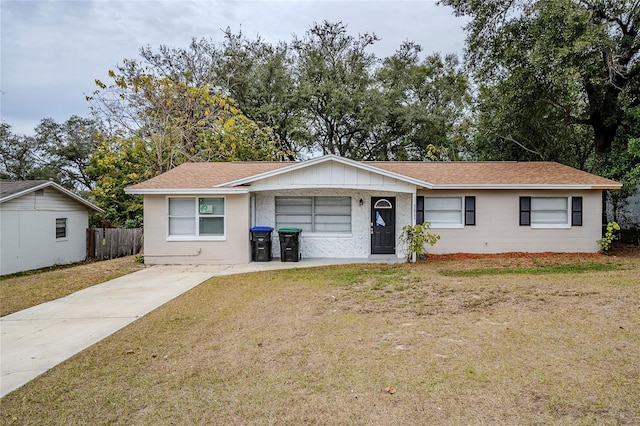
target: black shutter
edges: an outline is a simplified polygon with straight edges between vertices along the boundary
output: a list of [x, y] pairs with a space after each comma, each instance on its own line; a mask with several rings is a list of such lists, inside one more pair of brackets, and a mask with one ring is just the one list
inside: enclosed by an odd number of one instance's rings
[[530, 226], [531, 208], [531, 197], [520, 197], [520, 226]]
[[475, 224], [476, 196], [465, 196], [465, 225], [476, 225]]
[[572, 223], [571, 221], [572, 226], [582, 226], [582, 219], [583, 201], [583, 197], [572, 197]]
[[424, 196], [417, 196], [416, 199], [416, 224], [420, 224], [424, 223]]

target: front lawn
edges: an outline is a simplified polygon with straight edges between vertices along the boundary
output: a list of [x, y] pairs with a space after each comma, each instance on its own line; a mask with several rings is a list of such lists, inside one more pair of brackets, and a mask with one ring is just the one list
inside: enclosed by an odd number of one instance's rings
[[80, 290], [127, 274], [143, 268], [141, 264], [137, 262], [135, 255], [117, 259], [102, 261], [95, 261], [72, 265], [58, 266], [0, 277], [0, 316], [4, 316], [14, 312], [65, 296]]
[[[213, 278], [1, 399], [2, 424], [238, 424], [351, 424], [355, 425], [460, 424], [640, 424], [640, 258], [576, 257], [563, 259], [478, 259], [425, 261], [414, 265], [350, 265], [257, 273]], [[548, 269], [550, 263], [574, 267]], [[482, 269], [495, 269], [490, 273], [476, 273]], [[457, 269], [477, 272], [455, 274]]]

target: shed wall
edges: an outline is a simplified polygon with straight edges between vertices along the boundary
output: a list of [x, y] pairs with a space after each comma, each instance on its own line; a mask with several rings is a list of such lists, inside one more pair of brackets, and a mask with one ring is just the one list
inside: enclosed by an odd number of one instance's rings
[[[0, 274], [3, 275], [61, 264], [65, 264], [83, 261], [86, 256], [86, 229], [88, 225], [88, 211], [83, 205], [54, 190], [45, 189], [44, 195], [36, 196], [34, 192], [0, 204]], [[67, 218], [67, 238], [56, 238], [56, 218]]]

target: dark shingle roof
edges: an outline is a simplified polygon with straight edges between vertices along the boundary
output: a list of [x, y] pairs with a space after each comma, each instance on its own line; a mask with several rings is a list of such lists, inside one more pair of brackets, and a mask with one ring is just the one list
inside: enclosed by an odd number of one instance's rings
[[35, 188], [41, 185], [50, 182], [46, 180], [33, 180], [15, 181], [3, 179], [0, 182], [0, 199], [3, 199], [12, 195], [27, 191], [30, 189]]
[[0, 204], [13, 199], [40, 189], [49, 188], [53, 188], [57, 191], [60, 192], [93, 210], [103, 213], [104, 211], [80, 196], [49, 180], [32, 180], [16, 181], [0, 179]]

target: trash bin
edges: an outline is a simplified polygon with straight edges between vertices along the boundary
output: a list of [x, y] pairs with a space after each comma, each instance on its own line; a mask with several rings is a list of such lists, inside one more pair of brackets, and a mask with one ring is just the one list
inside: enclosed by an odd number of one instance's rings
[[300, 228], [282, 228], [278, 229], [280, 245], [281, 262], [298, 262], [301, 258], [299, 247], [299, 236], [302, 231]]
[[272, 250], [272, 234], [273, 228], [265, 226], [256, 226], [250, 229], [251, 233], [250, 236], [251, 243], [252, 261], [263, 262], [271, 261], [273, 259]]

